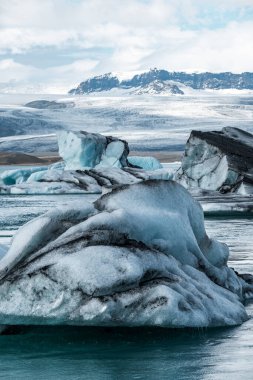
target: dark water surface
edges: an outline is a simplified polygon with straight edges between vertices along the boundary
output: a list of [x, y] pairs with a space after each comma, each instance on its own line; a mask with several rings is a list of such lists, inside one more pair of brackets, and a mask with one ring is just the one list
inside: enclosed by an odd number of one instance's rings
[[[31, 327], [15, 328], [6, 335], [0, 336], [0, 379], [38, 379], [71, 379], [89, 379], [93, 380], [116, 379], [159, 379], [194, 380], [198, 379], [215, 380], [225, 379], [236, 380], [253, 380], [253, 319], [251, 318], [241, 326], [230, 328], [189, 330], [146, 329], [126, 329], [63, 327]], [[18, 227], [33, 217], [57, 206], [61, 206], [74, 201], [95, 200], [94, 196], [65, 195], [61, 196], [0, 196], [0, 243], [9, 244], [11, 237]], [[244, 216], [231, 218], [227, 217], [214, 217], [206, 219], [206, 227], [208, 234], [228, 244], [231, 252], [229, 265], [242, 272], [248, 272], [253, 274], [253, 219]], [[247, 305], [248, 316], [253, 317], [253, 305]]]

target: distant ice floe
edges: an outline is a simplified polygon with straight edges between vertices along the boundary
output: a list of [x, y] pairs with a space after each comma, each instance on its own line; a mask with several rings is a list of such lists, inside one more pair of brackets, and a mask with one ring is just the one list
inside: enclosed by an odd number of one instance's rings
[[216, 191], [223, 193], [235, 192], [242, 195], [253, 194], [253, 135], [237, 128], [227, 127], [219, 131], [206, 132], [198, 131], [192, 131], [189, 139], [186, 145], [181, 167], [176, 174], [175, 179], [188, 189], [198, 189]]
[[227, 246], [207, 236], [204, 226], [203, 212], [198, 202], [180, 185], [172, 181], [150, 181], [120, 187], [105, 195], [92, 204], [83, 200], [67, 208], [53, 210], [29, 222], [20, 228], [14, 238], [10, 249], [0, 262], [0, 324], [59, 324], [101, 326], [135, 326], [194, 327], [226, 326], [240, 324], [248, 318], [243, 302], [253, 296], [253, 278], [249, 275], [240, 275], [226, 265], [229, 253]]
[[152, 157], [128, 157], [129, 151], [127, 142], [114, 137], [104, 136], [100, 134], [89, 133], [84, 131], [77, 132], [63, 131], [58, 134], [59, 153], [64, 161], [47, 167], [35, 167], [28, 169], [20, 169], [4, 171], [0, 176], [0, 193], [5, 194], [50, 194], [73, 193], [93, 193], [98, 194], [102, 193], [104, 189], [111, 189], [112, 187], [124, 184], [131, 184], [150, 179], [162, 179], [166, 180], [171, 179], [173, 175], [172, 171], [163, 168], [159, 161]]

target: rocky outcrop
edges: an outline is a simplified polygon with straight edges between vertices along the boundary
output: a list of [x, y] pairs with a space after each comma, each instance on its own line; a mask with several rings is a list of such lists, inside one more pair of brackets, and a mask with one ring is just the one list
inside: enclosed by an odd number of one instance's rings
[[235, 128], [227, 127], [219, 131], [204, 132], [200, 131], [192, 131], [190, 137], [187, 142], [181, 166], [176, 176], [176, 180], [187, 188], [191, 189], [198, 188], [206, 190], [215, 190], [223, 193], [230, 192], [236, 192], [253, 194], [253, 135], [245, 131]]
[[103, 196], [92, 205], [83, 199], [70, 207], [53, 210], [29, 222], [20, 228], [14, 238], [11, 247], [0, 262], [0, 325], [17, 324], [62, 324], [104, 326], [151, 326], [174, 327], [201, 327], [233, 325], [240, 324], [248, 318], [242, 302], [253, 296], [252, 276], [238, 274], [227, 265], [229, 251], [226, 245], [209, 238], [205, 232], [203, 212], [200, 206], [183, 187], [172, 181], [148, 181], [128, 186], [123, 186]]

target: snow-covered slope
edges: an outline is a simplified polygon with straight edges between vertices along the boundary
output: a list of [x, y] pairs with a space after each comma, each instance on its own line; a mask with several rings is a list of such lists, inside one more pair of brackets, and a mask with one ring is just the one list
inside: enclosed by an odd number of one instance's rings
[[184, 93], [176, 84], [172, 83], [169, 81], [164, 81], [154, 80], [154, 81], [150, 83], [143, 86], [137, 87], [138, 88], [134, 90], [130, 93], [137, 95], [147, 94], [156, 95], [158, 94], [163, 95], [183, 95]]

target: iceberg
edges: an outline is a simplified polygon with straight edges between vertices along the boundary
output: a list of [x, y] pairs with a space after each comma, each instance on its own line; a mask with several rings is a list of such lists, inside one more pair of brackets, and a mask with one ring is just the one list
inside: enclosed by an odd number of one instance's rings
[[199, 203], [180, 185], [173, 181], [149, 181], [121, 186], [104, 195], [92, 204], [85, 201], [74, 203], [68, 208], [56, 209], [34, 219], [20, 228], [14, 238], [9, 250], [0, 262], [0, 324], [46, 324], [100, 326], [156, 326], [176, 328], [185, 327], [202, 327], [236, 325], [244, 322], [248, 318], [243, 302], [253, 296], [253, 276], [240, 274], [227, 266], [229, 251], [227, 246], [207, 236], [204, 225], [203, 211]]
[[25, 169], [20, 169], [5, 171], [0, 176], [0, 193], [5, 194], [41, 194], [90, 193], [99, 194], [106, 190], [111, 189], [116, 186], [136, 183], [150, 179], [161, 179], [165, 180], [173, 178], [172, 172], [162, 168], [161, 164], [155, 158], [149, 157], [134, 157], [128, 158], [129, 149], [127, 142], [113, 137], [109, 137], [98, 134], [88, 133], [84, 131], [76, 132], [65, 131], [60, 133], [58, 137], [59, 153], [64, 160], [47, 167], [36, 167]]
[[66, 194], [70, 193], [81, 194], [100, 194], [105, 191], [109, 191], [113, 188], [122, 185], [132, 184], [150, 179], [160, 179], [167, 180], [172, 178], [172, 174], [166, 170], [162, 169], [153, 171], [145, 171], [141, 169], [131, 168], [125, 168], [107, 167], [103, 168], [101, 167], [96, 169], [71, 171], [72, 170], [67, 170], [51, 169], [44, 171], [35, 172], [30, 175], [26, 181], [10, 186], [0, 186], [0, 193], [5, 194]]
[[47, 170], [45, 166], [41, 167], [35, 167], [24, 169], [5, 170], [1, 173], [0, 174], [0, 184], [9, 186], [19, 184], [27, 181], [32, 174]]
[[196, 131], [192, 131], [186, 145], [185, 151], [181, 167], [174, 178], [184, 186], [189, 189], [200, 189], [214, 191], [218, 191], [222, 193], [235, 192], [242, 194], [253, 194], [253, 135], [237, 128], [226, 127], [219, 131], [212, 131], [208, 132]]
[[129, 152], [128, 145], [125, 141], [117, 139], [118, 138], [104, 136], [100, 134], [90, 133], [83, 131], [76, 132], [70, 131], [63, 131], [58, 133], [58, 138], [59, 154], [63, 159], [66, 165], [66, 169], [72, 169], [76, 170], [86, 168], [93, 168], [99, 165], [101, 167], [120, 167], [128, 166], [127, 161], [127, 156]]
[[145, 170], [155, 170], [160, 169], [163, 167], [160, 162], [159, 160], [158, 160], [154, 157], [136, 156], [129, 156], [128, 159], [128, 161], [131, 165], [139, 167]]

